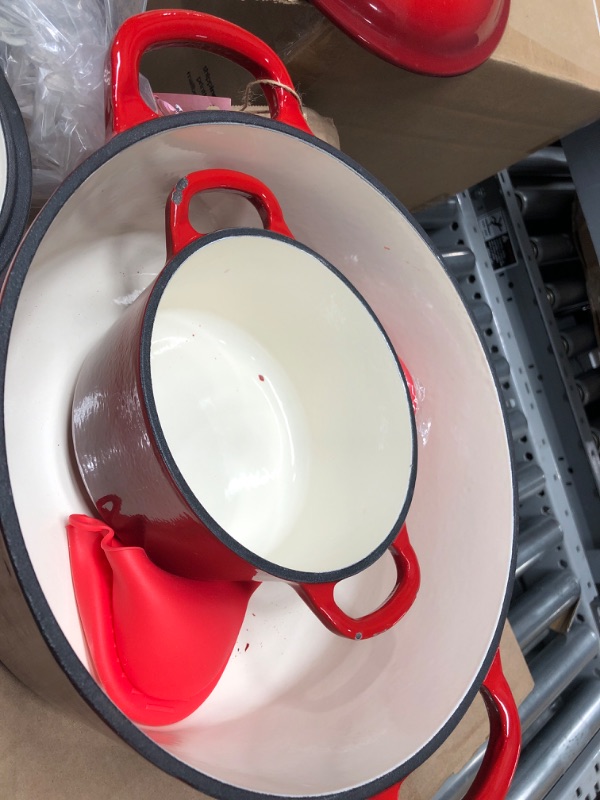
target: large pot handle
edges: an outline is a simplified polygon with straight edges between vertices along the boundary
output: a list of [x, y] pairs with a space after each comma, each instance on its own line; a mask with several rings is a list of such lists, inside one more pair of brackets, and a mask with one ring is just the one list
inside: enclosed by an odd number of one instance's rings
[[257, 210], [266, 229], [274, 231], [290, 238], [293, 237], [286, 223], [280, 206], [273, 192], [263, 183], [252, 176], [237, 171], [221, 169], [210, 169], [191, 173], [179, 180], [168, 198], [165, 211], [166, 215], [166, 234], [167, 256], [169, 260], [183, 248], [204, 235], [193, 227], [189, 220], [189, 205], [193, 196], [200, 192], [223, 190], [231, 191], [246, 197]]
[[265, 81], [263, 88], [272, 118], [308, 133], [312, 133], [305, 120], [288, 72], [279, 57], [259, 38], [232, 23], [204, 13], [184, 10], [155, 10], [132, 16], [123, 23], [115, 35], [111, 48], [112, 92], [112, 127], [115, 134], [123, 132], [139, 124], [161, 116], [150, 109], [141, 96], [139, 86], [139, 75], [141, 58], [145, 52], [162, 47], [191, 46], [225, 57], [246, 69], [259, 81]]
[[481, 693], [485, 703], [490, 725], [490, 736], [484, 759], [472, 785], [464, 800], [504, 800], [507, 794], [518, 763], [521, 745], [521, 727], [517, 706], [502, 669], [500, 653], [498, 650], [481, 688]]
[[[463, 800], [505, 800], [517, 766], [521, 745], [521, 726], [517, 707], [511, 691], [502, 669], [500, 653], [498, 650], [481, 688], [481, 693], [486, 706], [490, 725], [490, 734], [488, 744], [483, 761], [473, 783]], [[398, 800], [398, 791], [402, 783], [398, 783], [371, 798], [374, 800]]]

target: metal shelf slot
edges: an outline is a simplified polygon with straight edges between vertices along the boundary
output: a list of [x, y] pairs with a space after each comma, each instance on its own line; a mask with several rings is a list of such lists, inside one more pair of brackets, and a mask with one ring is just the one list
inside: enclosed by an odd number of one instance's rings
[[589, 744], [546, 797], [546, 800], [594, 800], [600, 793], [600, 733], [598, 733]]
[[560, 545], [563, 539], [562, 531], [556, 520], [551, 517], [540, 517], [522, 526], [518, 541], [518, 550], [516, 572], [517, 578], [522, 575], [532, 566], [543, 558], [546, 552], [555, 548]]

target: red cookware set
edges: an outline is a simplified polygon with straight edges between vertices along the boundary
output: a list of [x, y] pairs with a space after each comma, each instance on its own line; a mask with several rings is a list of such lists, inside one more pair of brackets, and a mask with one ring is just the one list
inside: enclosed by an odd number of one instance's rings
[[[198, 12], [149, 11], [124, 22], [111, 46], [110, 138], [57, 189], [22, 238], [2, 286], [0, 340], [3, 396], [0, 513], [6, 574], [0, 581], [8, 628], [0, 644], [0, 659], [36, 691], [54, 697], [79, 697], [115, 732], [155, 765], [214, 798], [395, 798], [403, 779], [439, 747], [480, 691], [490, 718], [489, 749], [468, 798], [505, 798], [521, 747], [518, 712], [502, 671], [498, 647], [512, 586], [514, 567], [515, 493], [505, 414], [486, 352], [457, 288], [419, 226], [387, 190], [342, 152], [313, 137], [284, 64], [262, 41], [233, 24]], [[461, 2], [450, 17], [444, 2], [400, 13], [398, 4], [357, 6], [315, 3], [350, 34], [387, 60], [418, 71], [450, 75], [473, 68], [493, 50], [506, 23], [509, 2]], [[271, 118], [229, 111], [193, 111], [162, 117], [139, 95], [139, 65], [145, 51], [173, 45], [196, 47], [224, 56], [250, 71], [266, 94]], [[27, 201], [15, 195], [10, 206], [20, 210]]]

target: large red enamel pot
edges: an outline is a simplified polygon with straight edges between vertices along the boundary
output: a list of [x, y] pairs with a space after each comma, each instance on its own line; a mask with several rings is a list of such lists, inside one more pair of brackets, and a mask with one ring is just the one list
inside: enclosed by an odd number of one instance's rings
[[[227, 23], [190, 12], [152, 12], [126, 22], [117, 37], [113, 53], [113, 118], [116, 135], [72, 174], [41, 211], [16, 254], [2, 289], [0, 339], [3, 380], [0, 518], [4, 539], [4, 568], [0, 580], [3, 620], [0, 659], [32, 689], [65, 705], [84, 707], [77, 695], [124, 740], [162, 769], [216, 798], [362, 798], [390, 791], [445, 740], [481, 689], [492, 720], [491, 746], [471, 798], [497, 799], [505, 796], [519, 750], [518, 717], [496, 655], [512, 586], [515, 518], [513, 472], [503, 407], [484, 347], [455, 285], [422, 232], [398, 202], [357, 165], [310, 134], [293, 94], [278, 86], [265, 86], [274, 120], [221, 112], [187, 113], [159, 119], [137, 95], [137, 68], [143, 50], [156, 44], [191, 43], [232, 57], [261, 78], [289, 85], [289, 76], [271, 51], [249, 34]], [[233, 169], [256, 177], [275, 193], [294, 238], [332, 264], [365, 298], [421, 391], [416, 423], [420, 432], [417, 479], [407, 523], [421, 569], [421, 588], [412, 608], [392, 630], [359, 643], [332, 635], [283, 582], [264, 583], [252, 596], [236, 647], [219, 683], [206, 702], [182, 722], [160, 729], [137, 727], [111, 703], [92, 676], [72, 588], [65, 524], [71, 513], [92, 513], [70, 448], [69, 417], [76, 377], [88, 353], [165, 264], [164, 209], [169, 192], [182, 176], [207, 168]], [[335, 600], [355, 617], [382, 603], [396, 580], [393, 559], [386, 557], [340, 584]], [[202, 231], [260, 224], [244, 197], [200, 201], [193, 222]]]

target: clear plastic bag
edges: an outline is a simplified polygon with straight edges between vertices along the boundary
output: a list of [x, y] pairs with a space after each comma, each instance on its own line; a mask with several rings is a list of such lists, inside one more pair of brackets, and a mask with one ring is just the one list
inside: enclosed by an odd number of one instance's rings
[[147, 0], [5, 0], [0, 5], [0, 63], [18, 103], [26, 125], [32, 155], [34, 204], [41, 204], [80, 162], [105, 142], [105, 75], [107, 54], [113, 37], [118, 27], [127, 17], [145, 10]]

